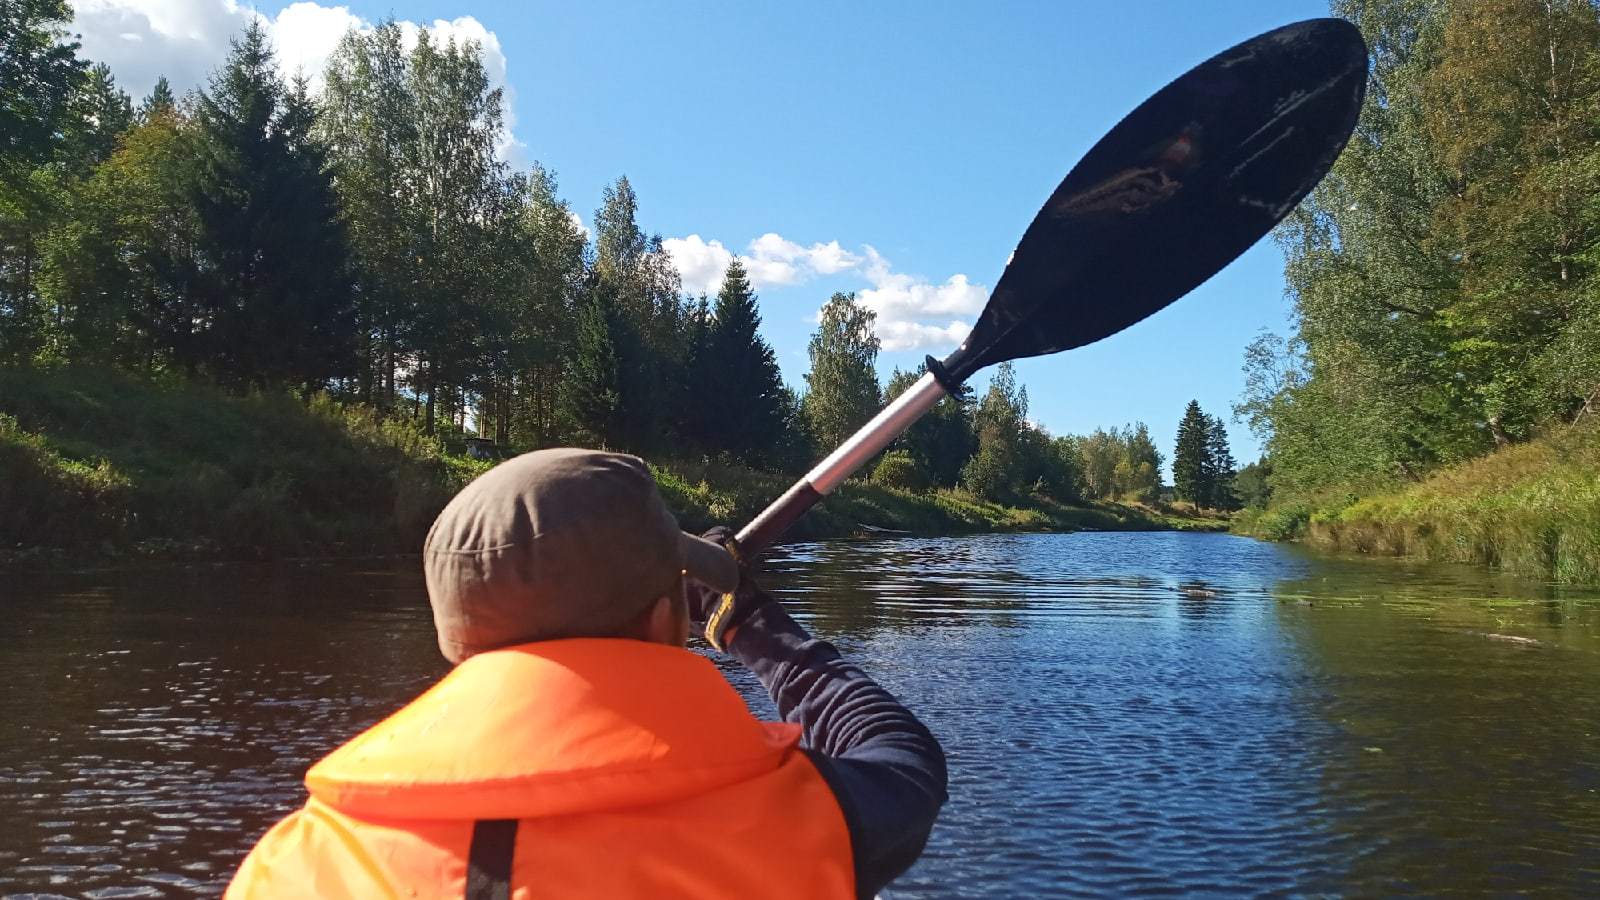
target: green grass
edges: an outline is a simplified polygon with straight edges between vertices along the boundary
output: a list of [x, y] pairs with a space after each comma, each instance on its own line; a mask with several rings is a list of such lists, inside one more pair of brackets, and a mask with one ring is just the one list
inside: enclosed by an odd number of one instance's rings
[[14, 560], [42, 557], [73, 561], [138, 555], [216, 557], [358, 554], [416, 548], [438, 510], [457, 489], [486, 466], [445, 454], [439, 443], [407, 425], [320, 397], [307, 404], [280, 394], [235, 397], [197, 383], [158, 384], [107, 371], [65, 370], [45, 372], [0, 371], [0, 549]]
[[[449, 452], [452, 448], [403, 421], [384, 419], [368, 408], [316, 396], [308, 404], [287, 395], [236, 396], [193, 382], [155, 382], [109, 371], [67, 369], [44, 371], [0, 370], [0, 565], [54, 567], [155, 560], [416, 553], [433, 518], [454, 493], [489, 466]], [[1024, 507], [996, 505], [959, 490], [916, 492], [851, 480], [799, 522], [792, 538], [840, 538], [876, 528], [930, 535], [1002, 531], [1131, 530], [1220, 527], [1219, 521], [1129, 505], [1063, 506], [1042, 498]], [[789, 486], [791, 478], [723, 462], [667, 460], [652, 467], [664, 496], [687, 530], [744, 523]]]
[[1240, 527], [1280, 539], [1298, 537], [1320, 548], [1494, 566], [1511, 574], [1567, 584], [1600, 584], [1600, 423], [1563, 428], [1526, 443], [1503, 448], [1480, 459], [1444, 469], [1418, 484], [1361, 498], [1335, 494], [1319, 502], [1275, 510], [1240, 523]]

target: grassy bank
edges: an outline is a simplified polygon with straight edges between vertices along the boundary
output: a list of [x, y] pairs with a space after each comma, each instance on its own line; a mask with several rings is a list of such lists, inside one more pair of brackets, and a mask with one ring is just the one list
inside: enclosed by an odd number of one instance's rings
[[435, 514], [456, 490], [482, 470], [484, 465], [446, 454], [439, 443], [402, 423], [380, 420], [369, 411], [319, 398], [307, 405], [284, 395], [237, 397], [198, 384], [155, 384], [105, 371], [0, 372], [0, 545], [13, 562], [99, 560], [123, 557], [200, 558], [381, 553], [418, 546]]
[[[366, 408], [317, 397], [308, 404], [283, 395], [232, 396], [202, 384], [154, 383], [111, 372], [75, 370], [25, 372], [0, 370], [0, 566], [52, 566], [114, 563], [142, 559], [196, 559], [331, 556], [416, 552], [434, 516], [454, 492], [488, 466], [451, 453], [452, 444], [424, 435], [409, 423], [383, 420]], [[1217, 526], [1213, 521], [1169, 516], [1139, 507], [1108, 504], [1085, 508], [1041, 502], [1021, 509], [989, 503], [957, 490], [916, 494], [854, 481], [801, 521], [796, 538], [840, 537], [877, 529], [933, 534], [1033, 530], [1140, 530]], [[667, 462], [655, 468], [658, 484], [687, 529], [746, 520], [787, 487], [789, 478], [723, 462]]]
[[1483, 564], [1525, 577], [1571, 584], [1600, 584], [1600, 424], [1565, 428], [1528, 443], [1507, 447], [1480, 459], [1441, 471], [1423, 482], [1370, 496], [1285, 506], [1238, 519], [1238, 529], [1272, 539], [1300, 539], [1323, 549], [1407, 556], [1430, 560]]

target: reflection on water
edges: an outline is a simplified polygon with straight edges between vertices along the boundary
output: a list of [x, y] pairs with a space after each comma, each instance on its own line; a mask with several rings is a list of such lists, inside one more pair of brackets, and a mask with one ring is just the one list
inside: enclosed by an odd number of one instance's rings
[[[918, 710], [945, 742], [952, 766], [951, 800], [922, 861], [891, 889], [891, 897], [1219, 893], [1345, 894], [1533, 891], [1566, 896], [1600, 891], [1600, 595], [1550, 589], [1463, 569], [1420, 568], [1387, 561], [1329, 560], [1224, 535], [1076, 534], [794, 545], [771, 562], [766, 582], [813, 630], [829, 636]], [[100, 897], [216, 893], [256, 836], [303, 797], [297, 781], [310, 761], [408, 699], [442, 673], [414, 562], [392, 568], [217, 567], [132, 576], [5, 582], [0, 714], [0, 892]], [[729, 673], [758, 709], [769, 708], [744, 672]]]

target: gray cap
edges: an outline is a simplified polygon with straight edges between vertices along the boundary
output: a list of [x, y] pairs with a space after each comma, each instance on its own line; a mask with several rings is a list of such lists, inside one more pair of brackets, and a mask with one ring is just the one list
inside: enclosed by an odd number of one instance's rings
[[577, 449], [549, 449], [525, 454], [503, 463], [472, 482], [448, 503], [433, 525], [424, 545], [424, 570], [441, 652], [454, 663], [481, 651], [533, 640], [614, 634], [659, 597], [674, 591], [680, 572], [724, 593], [737, 587], [738, 571], [733, 557], [719, 545], [682, 532], [661, 497], [647, 467], [636, 456]]

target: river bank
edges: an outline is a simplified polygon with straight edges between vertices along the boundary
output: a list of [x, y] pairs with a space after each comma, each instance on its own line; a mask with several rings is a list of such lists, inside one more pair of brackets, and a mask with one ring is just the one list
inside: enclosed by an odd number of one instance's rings
[[1317, 549], [1412, 557], [1423, 560], [1487, 565], [1518, 576], [1566, 584], [1600, 584], [1600, 424], [1590, 423], [1577, 427], [1563, 427], [1527, 443], [1505, 447], [1482, 458], [1440, 470], [1423, 481], [1361, 496], [1352, 492], [1240, 515], [1234, 525], [1237, 532], [1272, 540], [1300, 540]]
[[[213, 387], [186, 381], [152, 382], [105, 370], [0, 371], [0, 567], [60, 568], [156, 561], [351, 556], [416, 552], [432, 519], [454, 493], [492, 464], [467, 458], [461, 440], [426, 435], [408, 421], [382, 418], [373, 409], [319, 395], [306, 402], [275, 393], [236, 397]], [[989, 503], [960, 490], [914, 493], [861, 482], [850, 482], [798, 525], [794, 537], [820, 539], [881, 530], [927, 535], [1012, 531], [1218, 529], [1221, 522], [1126, 505], [1063, 506], [1044, 500], [1021, 508]], [[666, 499], [688, 530], [748, 520], [793, 479], [716, 460], [655, 460], [652, 467]]]

